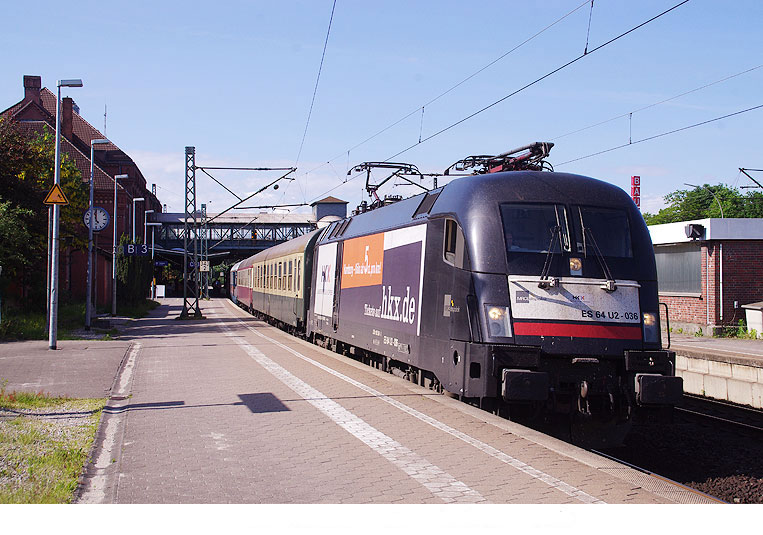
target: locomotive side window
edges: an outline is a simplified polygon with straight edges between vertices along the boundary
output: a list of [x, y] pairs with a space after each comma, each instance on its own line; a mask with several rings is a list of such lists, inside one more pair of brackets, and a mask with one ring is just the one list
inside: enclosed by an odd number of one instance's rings
[[563, 205], [519, 204], [502, 204], [501, 211], [507, 252], [522, 252], [547, 253], [550, 247], [552, 252], [558, 253], [562, 250], [570, 251], [569, 229], [566, 210]]
[[585, 229], [583, 238], [586, 250], [595, 242], [604, 257], [632, 258], [632, 252], [631, 235], [627, 213], [621, 210], [592, 207], [578, 207], [579, 216], [582, 228]]
[[464, 246], [465, 240], [461, 229], [456, 221], [451, 219], [446, 219], [445, 224], [444, 246], [443, 255], [445, 261], [450, 264], [458, 268], [463, 268], [464, 262]]

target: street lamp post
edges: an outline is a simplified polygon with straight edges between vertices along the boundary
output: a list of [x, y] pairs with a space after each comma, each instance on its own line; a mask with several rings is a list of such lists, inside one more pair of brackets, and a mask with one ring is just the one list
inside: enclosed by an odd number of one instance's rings
[[129, 178], [127, 174], [114, 175], [114, 194], [113, 217], [112, 226], [113, 224], [113, 242], [112, 265], [112, 316], [116, 316], [116, 303], [117, 287], [116, 282], [117, 260], [117, 181], [120, 179], [124, 179]]
[[145, 201], [145, 198], [140, 197], [138, 198], [133, 198], [132, 203], [133, 201], [132, 220], [132, 243], [136, 243], [135, 228], [135, 214], [136, 210], [135, 203]]
[[721, 214], [721, 218], [725, 218], [724, 217], [722, 206], [718, 198], [711, 189], [703, 185], [704, 186], [699, 186], [687, 183], [683, 184], [691, 187], [698, 188], [702, 187], [707, 190], [713, 197], [716, 201], [718, 203]]
[[94, 151], [95, 145], [108, 144], [110, 140], [104, 139], [93, 139], [91, 142], [90, 174], [88, 220], [88, 253], [87, 276], [86, 301], [86, 314], [85, 329], [89, 331], [91, 327], [92, 307], [92, 277], [93, 243], [93, 226], [94, 182]]
[[143, 240], [146, 245], [147, 243], [147, 217], [149, 213], [153, 213], [156, 211], [152, 210], [145, 210], [144, 213], [144, 227]]
[[[58, 294], [59, 232], [60, 206], [56, 204], [53, 208], [51, 271], [50, 314], [49, 323], [49, 349], [55, 350], [57, 343], [57, 328]], [[60, 135], [61, 119], [60, 115], [61, 99], [61, 87], [83, 87], [82, 79], [65, 79], [57, 81], [56, 124], [54, 184], [60, 186]]]

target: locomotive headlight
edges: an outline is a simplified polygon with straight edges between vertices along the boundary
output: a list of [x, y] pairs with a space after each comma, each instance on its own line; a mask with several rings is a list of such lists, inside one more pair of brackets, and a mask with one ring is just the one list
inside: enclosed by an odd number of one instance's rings
[[647, 312], [643, 314], [643, 330], [644, 342], [653, 343], [657, 343], [659, 340], [659, 332], [657, 318], [657, 314]]
[[505, 309], [498, 307], [490, 307], [488, 311], [488, 316], [490, 320], [497, 321], [501, 320], [505, 313]]
[[486, 305], [485, 307], [487, 319], [488, 333], [490, 337], [511, 337], [510, 314], [508, 307], [491, 305]]
[[573, 257], [569, 259], [570, 275], [582, 275], [582, 262], [580, 258]]

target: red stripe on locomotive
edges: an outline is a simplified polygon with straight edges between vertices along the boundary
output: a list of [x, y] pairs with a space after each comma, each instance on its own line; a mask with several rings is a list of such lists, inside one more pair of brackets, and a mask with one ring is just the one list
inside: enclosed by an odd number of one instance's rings
[[640, 326], [604, 325], [595, 325], [560, 323], [545, 323], [523, 322], [514, 322], [514, 329], [515, 335], [522, 336], [557, 336], [583, 338], [619, 339], [632, 340], [640, 340], [642, 335]]

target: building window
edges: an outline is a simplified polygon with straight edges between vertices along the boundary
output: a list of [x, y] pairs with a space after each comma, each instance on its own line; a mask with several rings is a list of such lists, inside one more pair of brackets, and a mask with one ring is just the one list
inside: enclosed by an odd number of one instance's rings
[[700, 245], [693, 243], [655, 247], [655, 256], [658, 280], [658, 289], [660, 293], [689, 294], [700, 296], [702, 291], [702, 254]]

